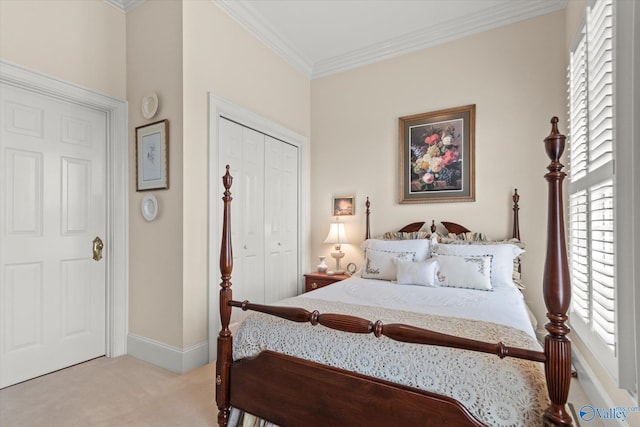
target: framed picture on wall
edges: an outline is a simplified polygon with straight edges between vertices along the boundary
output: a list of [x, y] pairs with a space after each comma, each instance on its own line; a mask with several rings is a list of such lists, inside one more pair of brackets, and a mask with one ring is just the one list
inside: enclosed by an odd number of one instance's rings
[[169, 165], [168, 156], [168, 145], [169, 123], [167, 119], [142, 126], [136, 128], [136, 141], [137, 191], [153, 190], [158, 189], [169, 189], [168, 170]]
[[332, 212], [332, 216], [347, 216], [355, 214], [355, 204], [354, 202], [355, 196], [333, 196]]
[[475, 158], [474, 154], [475, 124], [475, 104], [455, 108], [403, 117], [399, 118], [399, 161], [400, 203], [418, 203], [475, 201]]

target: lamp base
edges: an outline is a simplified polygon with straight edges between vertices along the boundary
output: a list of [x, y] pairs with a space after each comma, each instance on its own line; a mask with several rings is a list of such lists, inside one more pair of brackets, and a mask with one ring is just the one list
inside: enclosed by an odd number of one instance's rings
[[336, 258], [336, 267], [333, 271], [333, 274], [344, 274], [345, 270], [340, 268], [340, 259], [342, 259], [345, 255], [345, 253], [341, 251], [333, 251], [332, 250], [331, 255], [335, 260]]

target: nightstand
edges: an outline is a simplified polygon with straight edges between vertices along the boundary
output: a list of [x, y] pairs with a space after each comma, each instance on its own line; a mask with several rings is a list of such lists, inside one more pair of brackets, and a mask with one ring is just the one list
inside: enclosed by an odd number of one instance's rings
[[305, 279], [305, 292], [311, 291], [351, 277], [351, 276], [345, 274], [341, 274], [327, 275], [326, 273], [322, 273], [314, 272], [315, 273], [306, 274], [304, 275]]

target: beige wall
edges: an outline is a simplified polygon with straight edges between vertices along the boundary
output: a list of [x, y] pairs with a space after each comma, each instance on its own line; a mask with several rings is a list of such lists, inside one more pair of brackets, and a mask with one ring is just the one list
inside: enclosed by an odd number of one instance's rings
[[[354, 244], [344, 247], [346, 261], [362, 265], [362, 253], [358, 246], [362, 242], [364, 233], [364, 199], [369, 195], [372, 203], [372, 234], [379, 234], [418, 220], [454, 221], [495, 238], [509, 237], [511, 230], [511, 194], [516, 187], [521, 195], [520, 205], [521, 235], [527, 246], [522, 272], [528, 286], [524, 295], [541, 323], [545, 317], [541, 288], [545, 249], [547, 185], [543, 178], [549, 161], [544, 152], [543, 140], [550, 132], [549, 119], [556, 114], [563, 124], [566, 107], [564, 29], [564, 12], [561, 11], [372, 65], [312, 81], [311, 210], [311, 235], [310, 246], [313, 265], [317, 264], [317, 255], [329, 255], [330, 245], [323, 244], [330, 220], [330, 203], [332, 195], [356, 195], [356, 216], [346, 218], [347, 233]], [[398, 117], [476, 103], [476, 202], [398, 205]]]
[[[34, 0], [0, 0], [0, 58], [129, 102], [129, 200], [130, 232], [129, 333], [183, 349], [207, 340], [207, 272], [209, 261], [207, 251], [207, 192], [208, 118], [207, 95], [210, 91], [307, 137], [310, 133], [310, 80], [303, 76], [229, 17], [210, 0], [172, 1], [147, 1], [125, 14], [101, 0], [74, 1]], [[157, 219], [149, 224], [140, 215], [140, 202], [145, 193], [136, 191], [135, 168], [135, 127], [168, 118], [170, 124], [169, 143], [170, 189], [151, 191], [158, 198], [160, 209]], [[157, 115], [150, 120], [143, 118], [140, 109], [141, 98], [151, 90], [158, 94], [160, 105]], [[212, 267], [217, 269], [217, 261], [213, 260]]]
[[47, 1], [21, 0], [1, 0], [0, 5], [0, 59], [67, 81], [103, 94], [122, 99], [126, 98], [125, 40], [125, 14], [100, 0], [86, 1], [57, 0]]
[[[127, 92], [130, 104], [130, 241], [130, 333], [184, 349], [207, 340], [208, 259], [208, 91], [212, 92], [304, 135], [309, 135], [310, 121], [309, 114], [310, 96], [309, 81], [230, 18], [211, 1], [200, 0], [183, 2], [149, 1], [127, 13]], [[140, 213], [140, 203], [144, 193], [135, 191], [135, 127], [165, 118], [170, 120], [170, 190], [154, 192], [160, 203], [160, 214], [154, 222], [146, 223]], [[140, 99], [148, 91], [156, 91], [160, 104], [158, 115], [151, 120], [143, 120], [140, 111]], [[213, 259], [210, 267], [218, 269], [218, 261]]]
[[[211, 92], [306, 137], [310, 134], [310, 81], [240, 26], [211, 1], [188, 1], [183, 3], [184, 101], [184, 159], [185, 165], [184, 188], [184, 251], [182, 256], [184, 264], [184, 347], [190, 346], [207, 338], [207, 274], [209, 262], [214, 270], [214, 277], [219, 277], [218, 260], [209, 260], [207, 252], [208, 148], [208, 115], [207, 92]], [[216, 309], [212, 315], [218, 315]]]
[[[183, 344], [183, 268], [182, 261], [183, 239], [183, 134], [182, 65], [182, 2], [168, 1], [148, 1], [127, 13], [127, 97], [129, 101], [129, 183], [130, 232], [129, 333], [181, 348]], [[135, 128], [164, 119], [169, 119], [169, 189], [144, 192], [136, 192], [136, 143]], [[153, 193], [159, 201], [159, 216], [152, 222], [145, 221], [141, 214], [140, 206], [143, 195]], [[150, 91], [156, 92], [159, 100], [159, 108], [156, 116], [149, 120], [142, 117], [141, 98]]]

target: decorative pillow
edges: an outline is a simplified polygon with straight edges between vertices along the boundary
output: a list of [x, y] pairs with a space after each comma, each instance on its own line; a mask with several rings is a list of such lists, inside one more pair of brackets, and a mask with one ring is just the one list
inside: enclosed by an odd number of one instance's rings
[[458, 241], [471, 242], [480, 242], [491, 241], [488, 237], [482, 233], [476, 232], [466, 232], [458, 234], [449, 233], [447, 238]]
[[400, 285], [417, 285], [431, 287], [437, 287], [436, 276], [438, 269], [438, 261], [434, 258], [428, 259], [424, 261], [418, 261], [414, 262], [400, 259], [401, 258], [394, 258], [393, 260], [397, 269], [397, 277], [396, 282]]
[[524, 252], [522, 248], [512, 243], [484, 242], [475, 242], [471, 244], [437, 244], [434, 249], [434, 253], [445, 255], [474, 256], [493, 255], [491, 274], [491, 283], [493, 287], [500, 286], [516, 286], [513, 280], [514, 270], [514, 259]]
[[396, 280], [397, 271], [394, 259], [400, 259], [410, 261], [414, 261], [416, 257], [416, 252], [406, 251], [391, 251], [368, 248], [365, 251], [365, 264], [361, 274], [363, 278], [386, 280]]
[[439, 266], [439, 270], [437, 274], [437, 278], [439, 286], [484, 290], [492, 290], [491, 277], [492, 263], [493, 255], [435, 255], [434, 257], [438, 262]]
[[366, 251], [368, 249], [373, 249], [381, 251], [402, 252], [415, 252], [415, 261], [422, 261], [430, 257], [431, 245], [430, 240], [426, 239], [402, 240], [391, 240], [369, 239], [362, 244], [361, 248]]
[[421, 231], [415, 232], [387, 232], [377, 239], [388, 240], [405, 240], [426, 239], [430, 239], [430, 233]]

